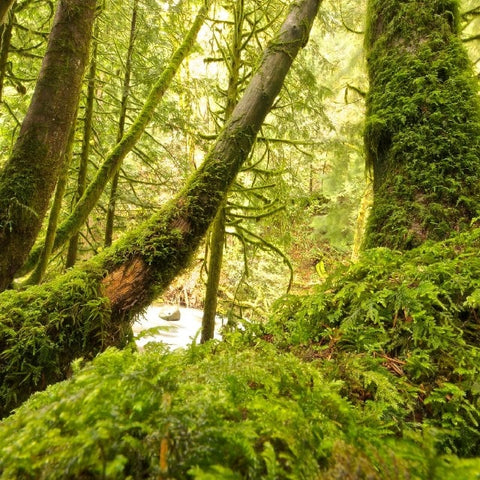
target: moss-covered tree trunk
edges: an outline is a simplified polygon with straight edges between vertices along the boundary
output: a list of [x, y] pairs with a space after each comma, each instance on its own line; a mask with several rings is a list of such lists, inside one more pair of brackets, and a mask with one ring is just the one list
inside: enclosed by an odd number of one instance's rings
[[[226, 214], [224, 202], [212, 223], [210, 235], [208, 239], [209, 245], [208, 274], [204, 302], [201, 337], [202, 343], [214, 338], [215, 323], [217, 310], [217, 304], [225, 243]], [[241, 54], [244, 47], [243, 26], [245, 18], [243, 0], [237, 0], [233, 7], [233, 16], [234, 20], [231, 45], [228, 50], [230, 57], [224, 59], [230, 63], [228, 68], [229, 74], [224, 118], [226, 122], [231, 115], [237, 102], [240, 83]]]
[[10, 46], [12, 34], [14, 19], [14, 8], [12, 8], [10, 15], [6, 15], [5, 22], [0, 25], [0, 102], [2, 101], [4, 84]]
[[476, 85], [469, 60], [459, 37], [459, 13], [457, 0], [370, 0], [369, 5], [366, 44], [370, 89], [367, 100], [365, 139], [368, 166], [372, 167], [374, 179], [374, 202], [367, 230], [365, 247], [386, 246], [398, 249], [409, 249], [429, 239], [438, 240], [469, 228], [472, 220], [480, 215], [480, 112]]
[[310, 29], [319, 7], [320, 0], [305, 0], [295, 2], [278, 34], [265, 51], [262, 61], [245, 92], [201, 167], [192, 176], [180, 193], [147, 222], [92, 260], [72, 270], [54, 282], [30, 288], [24, 292], [7, 291], [0, 295], [0, 354], [6, 368], [0, 369], [0, 416], [5, 415], [31, 393], [65, 377], [72, 359], [81, 355], [87, 358], [109, 345], [122, 343], [133, 314], [144, 308], [186, 267], [214, 218], [239, 170], [248, 155], [263, 122], [282, 86], [286, 75], [300, 48], [306, 44]]
[[55, 192], [49, 214], [44, 245], [39, 261], [31, 275], [25, 283], [27, 285], [40, 284], [43, 280], [49, 261], [57, 227], [68, 179], [68, 172], [72, 161], [75, 135], [76, 126], [77, 112], [70, 128], [70, 132], [63, 165], [62, 170], [59, 176], [56, 187]]
[[201, 336], [201, 344], [214, 338], [217, 307], [217, 300], [221, 274], [225, 241], [226, 214], [224, 205], [221, 206], [212, 224], [209, 240], [209, 246], [208, 273], [204, 303]]
[[0, 174], [0, 291], [4, 290], [11, 282], [16, 271], [21, 267], [38, 234], [61, 168], [71, 126], [76, 109], [85, 65], [88, 59], [88, 50], [94, 16], [96, 0], [61, 0], [58, 6], [47, 48], [33, 97], [11, 156]]

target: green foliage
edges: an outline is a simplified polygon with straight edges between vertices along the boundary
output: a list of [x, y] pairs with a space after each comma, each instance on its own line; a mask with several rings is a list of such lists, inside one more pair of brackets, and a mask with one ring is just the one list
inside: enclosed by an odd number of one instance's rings
[[293, 348], [306, 358], [322, 360], [321, 368], [328, 375], [345, 381], [342, 392], [355, 402], [364, 405], [365, 411], [379, 416], [400, 431], [405, 428], [415, 428], [420, 424], [437, 429], [436, 445], [443, 451], [455, 451], [463, 455], [479, 454], [480, 448], [480, 338], [478, 293], [480, 268], [478, 249], [480, 245], [480, 229], [442, 243], [430, 243], [404, 254], [383, 248], [365, 252], [360, 262], [349, 267], [340, 268], [319, 287], [314, 295], [305, 298], [287, 297], [277, 305], [277, 315], [261, 333], [271, 335], [276, 343], [285, 348]]
[[442, 466], [455, 462], [466, 471], [478, 473], [478, 461], [464, 462], [452, 457], [438, 458], [427, 437], [413, 436], [406, 441], [393, 438], [390, 427], [340, 397], [341, 384], [325, 379], [315, 366], [286, 353], [281, 353], [271, 344], [259, 341], [254, 347], [237, 349], [233, 337], [225, 349], [216, 343], [170, 354], [162, 345], [153, 346], [143, 354], [109, 349], [82, 370], [76, 362], [72, 379], [55, 385], [35, 395], [0, 427], [0, 478], [47, 478], [51, 479], [82, 478], [116, 479], [167, 478], [207, 480], [234, 479], [285, 479], [406, 478], [409, 471], [414, 478], [441, 479]]

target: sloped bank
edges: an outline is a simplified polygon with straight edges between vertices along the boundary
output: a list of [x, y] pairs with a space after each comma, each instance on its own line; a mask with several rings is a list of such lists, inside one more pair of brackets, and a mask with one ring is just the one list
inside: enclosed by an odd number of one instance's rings
[[172, 353], [157, 345], [140, 355], [131, 351], [108, 350], [83, 369], [77, 367], [73, 378], [36, 395], [0, 425], [0, 478], [81, 478], [310, 479], [474, 479], [480, 476], [479, 430], [480, 390], [480, 325], [478, 320], [480, 299], [479, 229], [444, 242], [427, 244], [405, 254], [384, 248], [366, 252], [361, 262], [336, 272], [310, 297], [285, 297], [268, 324], [255, 326], [217, 342]]
[[437, 429], [436, 444], [442, 451], [454, 451], [463, 455], [480, 456], [480, 255], [480, 230], [476, 230], [439, 243], [429, 242], [414, 250], [402, 253], [385, 248], [374, 249], [364, 253], [362, 261], [348, 268], [340, 268], [310, 297], [286, 297], [277, 304], [277, 312], [267, 326], [262, 326], [259, 333], [283, 349], [290, 350], [307, 359], [320, 361], [322, 370], [327, 376], [343, 381], [342, 393], [355, 403], [363, 406], [373, 402], [386, 421], [394, 423], [400, 435], [406, 426], [421, 429], [427, 426]]

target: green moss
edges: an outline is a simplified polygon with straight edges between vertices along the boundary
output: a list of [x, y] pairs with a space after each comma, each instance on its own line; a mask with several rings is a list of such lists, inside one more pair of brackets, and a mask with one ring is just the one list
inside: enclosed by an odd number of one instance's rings
[[322, 479], [326, 480], [355, 478], [384, 479], [415, 478], [429, 480], [452, 478], [450, 473], [463, 471], [467, 475], [477, 471], [478, 462], [439, 457], [432, 446], [431, 435], [417, 436], [412, 432], [403, 439], [395, 438], [391, 426], [379, 420], [374, 411], [357, 408], [339, 395], [340, 383], [327, 380], [315, 366], [258, 341], [254, 348], [234, 348], [238, 338], [232, 337], [231, 344], [196, 347], [184, 352], [169, 353], [160, 345], [142, 354], [110, 350], [99, 356], [86, 368], [76, 371], [71, 381], [55, 385], [35, 396], [0, 425], [0, 478], [50, 478], [102, 478], [241, 479]]
[[477, 88], [469, 61], [457, 34], [458, 2], [437, 0], [429, 2], [413, 0], [402, 2], [393, 0], [380, 2], [371, 0], [369, 8], [369, 24], [366, 39], [368, 65], [371, 85], [367, 101], [367, 115], [365, 129], [365, 141], [368, 167], [374, 170], [374, 204], [366, 238], [366, 247], [379, 246], [407, 249], [417, 246], [427, 239], [438, 240], [449, 237], [453, 231], [465, 231], [480, 212], [480, 107], [477, 96]]
[[125, 345], [131, 331], [129, 323], [114, 323], [111, 318], [108, 300], [101, 296], [99, 289], [101, 274], [76, 270], [56, 281], [40, 287], [32, 287], [23, 292], [9, 291], [3, 292], [0, 296], [0, 355], [2, 366], [0, 373], [0, 418], [6, 415], [33, 392], [44, 389], [51, 383], [65, 379], [69, 374], [71, 361], [78, 357], [91, 358], [110, 345]]

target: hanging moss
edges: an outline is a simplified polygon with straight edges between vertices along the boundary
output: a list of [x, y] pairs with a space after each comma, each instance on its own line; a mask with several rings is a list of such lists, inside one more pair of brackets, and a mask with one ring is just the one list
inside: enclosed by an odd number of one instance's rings
[[441, 0], [423, 1], [371, 0], [369, 5], [368, 26], [366, 37], [367, 60], [370, 79], [370, 91], [368, 95], [365, 140], [368, 167], [374, 171], [374, 203], [365, 242], [365, 247], [380, 246], [408, 249], [418, 245], [427, 239], [444, 239], [456, 231], [465, 231], [480, 213], [480, 107], [477, 96], [477, 87], [468, 58], [458, 35], [458, 2]]

